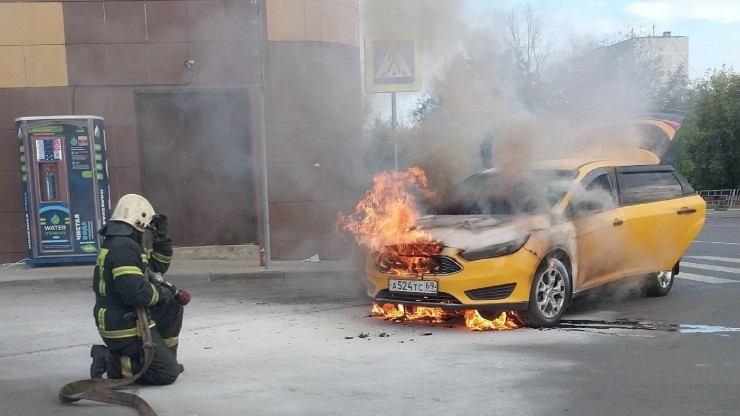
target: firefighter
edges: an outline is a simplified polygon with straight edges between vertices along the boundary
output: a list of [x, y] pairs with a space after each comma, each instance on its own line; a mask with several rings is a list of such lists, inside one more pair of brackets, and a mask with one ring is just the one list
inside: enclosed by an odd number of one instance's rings
[[[91, 351], [92, 363], [90, 372], [92, 378], [101, 378], [106, 371], [109, 379], [128, 378], [138, 373], [144, 365], [142, 343], [137, 331], [135, 307], [145, 307], [151, 320], [151, 334], [154, 345], [154, 359], [147, 371], [136, 381], [141, 384], [164, 385], [173, 383], [184, 369], [177, 361], [178, 338], [183, 318], [183, 305], [189, 303], [190, 296], [187, 292], [179, 291], [168, 282], [158, 279], [160, 283], [148, 279], [147, 268], [156, 273], [164, 274], [168, 269], [173, 251], [170, 238], [167, 232], [167, 217], [162, 214], [156, 214], [152, 206], [144, 197], [132, 193], [121, 197], [114, 209], [108, 224], [99, 231], [104, 239], [94, 270], [93, 287], [96, 297], [94, 316], [96, 325], [105, 345], [93, 345]], [[152, 233], [152, 250], [144, 249], [142, 239], [148, 228]]]

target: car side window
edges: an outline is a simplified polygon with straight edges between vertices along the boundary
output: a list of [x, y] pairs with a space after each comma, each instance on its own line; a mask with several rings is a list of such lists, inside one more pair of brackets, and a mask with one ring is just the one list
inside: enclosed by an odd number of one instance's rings
[[620, 179], [620, 196], [623, 205], [630, 205], [653, 202], [678, 198], [683, 196], [683, 190], [679, 181], [670, 171], [648, 171], [646, 172], [623, 172], [619, 173]]
[[589, 182], [583, 184], [584, 188], [577, 192], [570, 204], [568, 210], [571, 217], [579, 217], [615, 208], [617, 204], [611, 180], [608, 174], [604, 173], [594, 178]]

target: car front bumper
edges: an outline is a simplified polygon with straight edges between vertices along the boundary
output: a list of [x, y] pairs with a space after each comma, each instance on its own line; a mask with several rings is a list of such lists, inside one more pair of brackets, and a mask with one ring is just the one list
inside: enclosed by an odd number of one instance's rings
[[[540, 261], [538, 257], [524, 248], [510, 255], [473, 261], [466, 260], [459, 255], [460, 250], [445, 248], [440, 255], [451, 258], [461, 266], [462, 270], [452, 274], [442, 275], [431, 274], [422, 276], [384, 273], [375, 268], [375, 253], [369, 253], [366, 264], [367, 293], [373, 301], [380, 304], [389, 303], [440, 308], [453, 310], [468, 309], [491, 310], [525, 310], [528, 305], [532, 278]], [[424, 294], [389, 291], [389, 279], [434, 280], [438, 282], [438, 294]]]

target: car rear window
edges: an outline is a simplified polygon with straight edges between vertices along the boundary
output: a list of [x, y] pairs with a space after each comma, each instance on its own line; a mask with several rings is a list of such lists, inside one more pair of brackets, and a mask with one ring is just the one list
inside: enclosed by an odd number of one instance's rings
[[434, 214], [451, 215], [495, 215], [538, 214], [547, 212], [560, 201], [577, 175], [579, 171], [567, 170], [531, 170], [514, 176], [500, 172], [484, 172], [470, 177], [460, 183], [436, 201], [432, 210]]
[[622, 205], [629, 205], [652, 202], [671, 199], [682, 197], [684, 194], [681, 184], [671, 171], [649, 171], [645, 172], [624, 172], [619, 174], [620, 196]]

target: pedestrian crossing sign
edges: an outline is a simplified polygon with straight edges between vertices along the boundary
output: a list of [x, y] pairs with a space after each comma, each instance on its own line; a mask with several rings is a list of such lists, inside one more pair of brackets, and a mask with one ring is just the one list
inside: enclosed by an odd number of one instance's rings
[[366, 92], [390, 92], [419, 91], [421, 87], [421, 61], [417, 42], [410, 37], [398, 36], [375, 36], [367, 35], [365, 39], [365, 58]]

